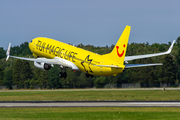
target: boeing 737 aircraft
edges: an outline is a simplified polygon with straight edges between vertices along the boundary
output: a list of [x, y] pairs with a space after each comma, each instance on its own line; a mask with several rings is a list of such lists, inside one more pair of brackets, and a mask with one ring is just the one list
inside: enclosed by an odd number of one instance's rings
[[60, 79], [61, 77], [66, 78], [68, 73], [64, 72], [63, 73], [63, 68], [70, 68], [73, 70], [80, 70], [84, 72], [85, 72], [87, 77], [92, 77], [93, 75], [102, 76], [114, 75], [115, 76], [120, 73], [121, 73], [127, 68], [137, 67], [150, 66], [162, 65], [161, 63], [151, 64], [125, 64], [123, 63], [127, 63], [132, 60], [146, 58], [163, 55], [168, 54], [170, 53], [174, 44], [175, 40], [172, 43], [168, 51], [160, 53], [143, 55], [129, 56], [125, 56], [128, 43], [129, 36], [130, 34], [131, 26], [126, 26], [124, 30], [114, 48], [111, 53], [102, 55], [78, 48], [74, 46], [52, 39], [43, 37], [39, 37], [35, 38], [29, 43], [29, 47], [32, 52], [34, 57], [37, 57], [35, 58], [27, 58], [12, 56], [10, 54], [10, 50], [11, 44], [10, 42], [8, 47], [7, 54], [6, 52], [7, 57], [6, 61], [11, 57], [24, 60], [33, 61], [36, 67], [44, 70], [48, 70], [55, 65], [59, 65], [62, 70], [59, 74]]

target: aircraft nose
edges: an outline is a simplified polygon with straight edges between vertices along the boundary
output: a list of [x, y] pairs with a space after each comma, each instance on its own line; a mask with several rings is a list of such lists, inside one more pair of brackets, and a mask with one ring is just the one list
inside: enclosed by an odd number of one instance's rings
[[32, 52], [35, 50], [35, 47], [32, 41], [29, 43], [29, 47]]

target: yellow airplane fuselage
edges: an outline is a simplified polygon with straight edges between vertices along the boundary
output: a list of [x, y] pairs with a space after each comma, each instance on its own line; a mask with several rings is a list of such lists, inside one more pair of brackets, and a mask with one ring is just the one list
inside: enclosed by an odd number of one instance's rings
[[[117, 75], [118, 73], [122, 73], [124, 69], [124, 65], [122, 64], [117, 63], [117, 62], [109, 57], [107, 57], [103, 55], [101, 55], [79, 48], [53, 39], [43, 37], [40, 37], [33, 39], [31, 43], [29, 43], [29, 47], [35, 57], [42, 57], [46, 58], [53, 59], [56, 57], [58, 57], [69, 61], [75, 64], [79, 69], [80, 70], [86, 73], [93, 75], [103, 76], [110, 75]], [[105, 67], [99, 66], [95, 66], [98, 65], [116, 65], [121, 67], [122, 68]]]

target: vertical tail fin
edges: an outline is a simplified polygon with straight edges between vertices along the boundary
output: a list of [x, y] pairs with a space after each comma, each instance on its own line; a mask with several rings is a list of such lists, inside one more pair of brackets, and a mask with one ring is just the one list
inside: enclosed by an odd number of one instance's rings
[[124, 61], [126, 53], [127, 46], [129, 38], [131, 28], [132, 27], [127, 25], [124, 30], [120, 37], [111, 53], [104, 55], [106, 56], [111, 59], [112, 59], [118, 63], [120, 64], [124, 64]]

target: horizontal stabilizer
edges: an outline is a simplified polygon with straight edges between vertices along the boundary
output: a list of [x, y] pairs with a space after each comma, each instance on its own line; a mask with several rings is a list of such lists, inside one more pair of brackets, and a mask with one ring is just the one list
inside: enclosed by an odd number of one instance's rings
[[140, 67], [151, 66], [164, 65], [161, 63], [157, 63], [153, 64], [125, 64], [125, 68], [127, 68]]

